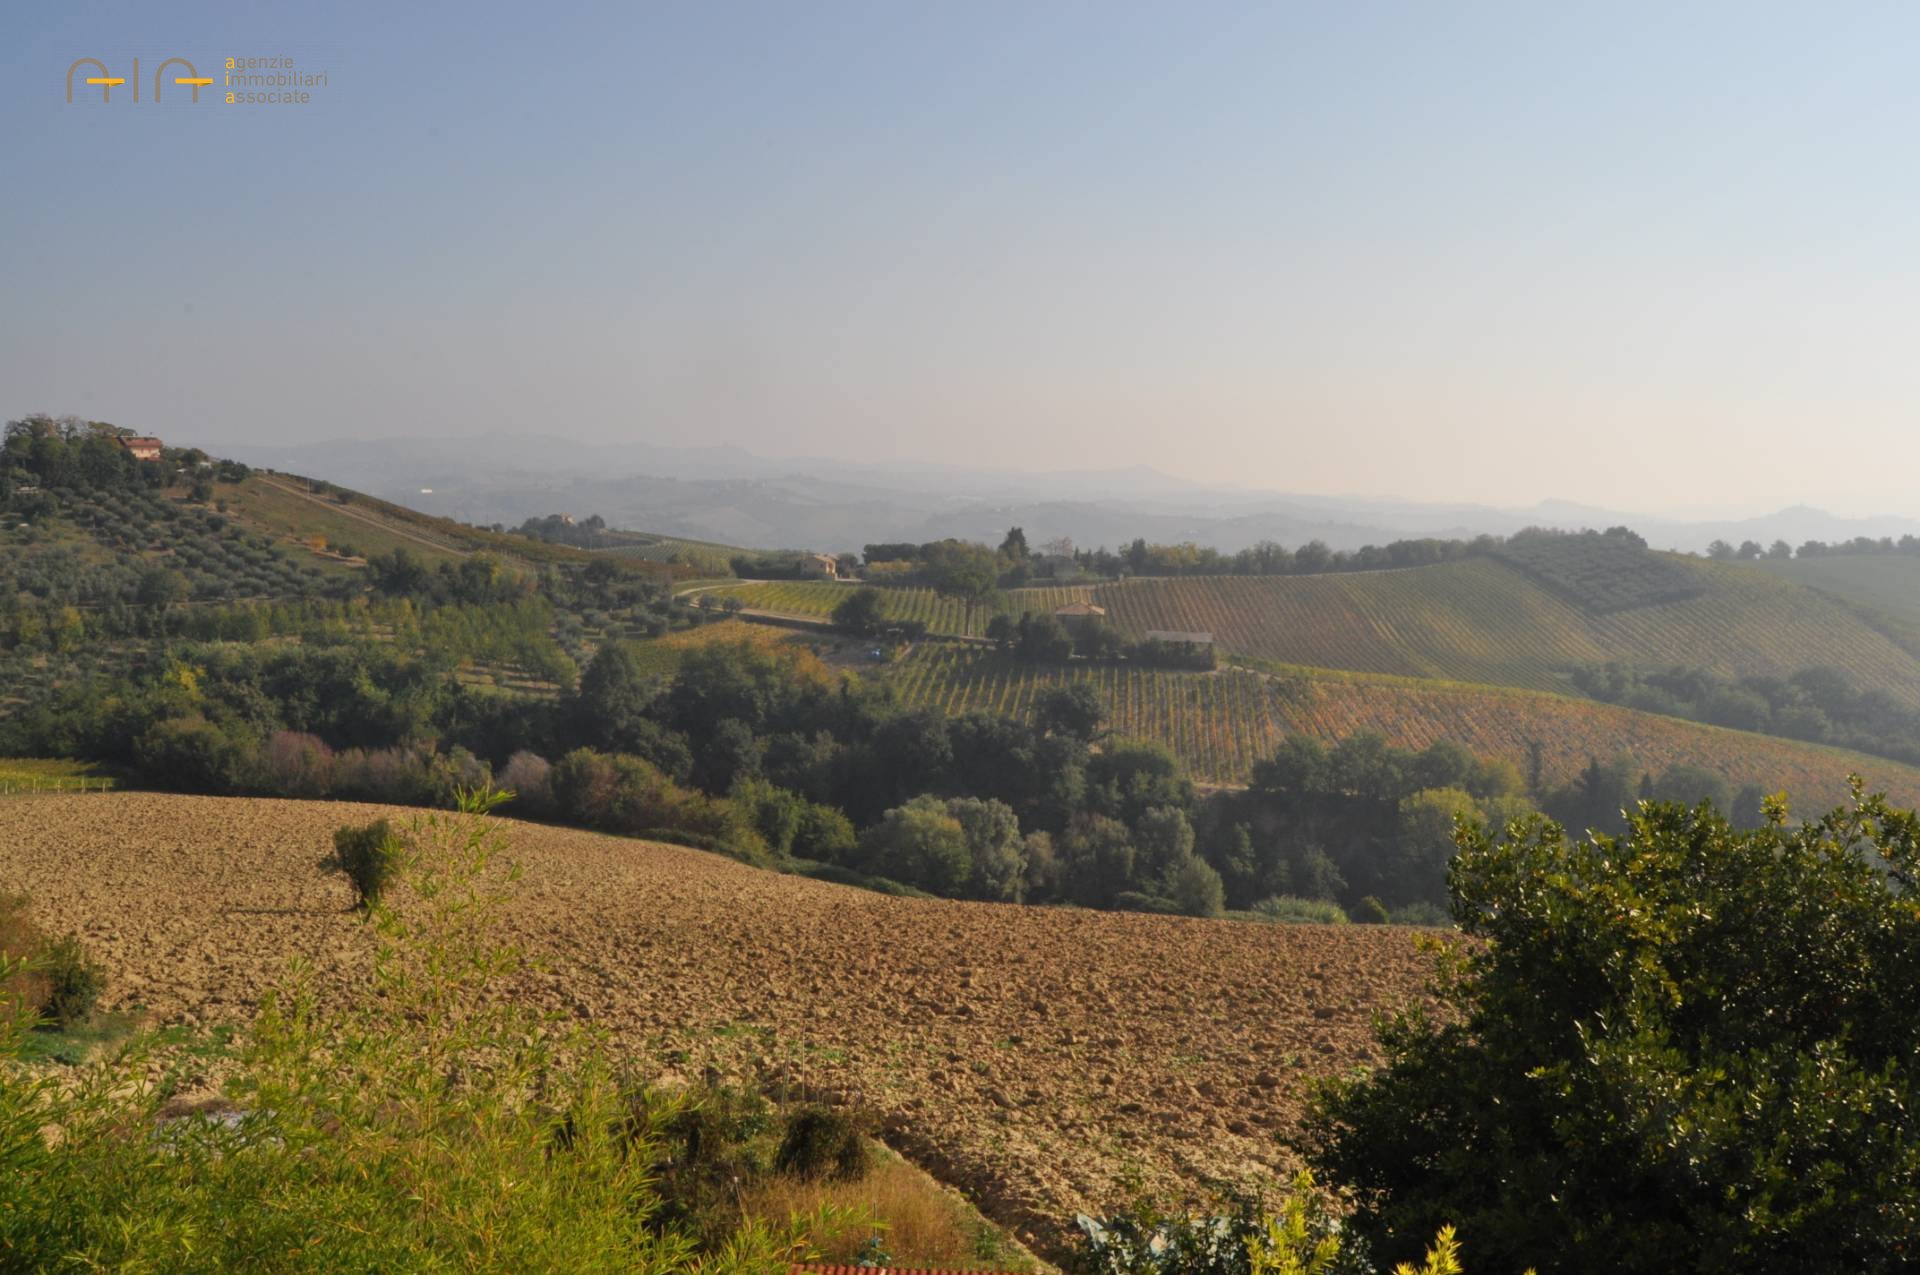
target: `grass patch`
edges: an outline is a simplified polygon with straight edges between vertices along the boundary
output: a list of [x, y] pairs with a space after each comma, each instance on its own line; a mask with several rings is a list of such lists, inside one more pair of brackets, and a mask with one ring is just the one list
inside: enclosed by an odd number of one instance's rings
[[137, 1034], [140, 1024], [139, 1016], [133, 1013], [96, 1013], [87, 1020], [64, 1029], [47, 1026], [25, 1033], [17, 1057], [19, 1061], [29, 1064], [53, 1064], [78, 1066], [90, 1061], [107, 1049], [129, 1041]]
[[106, 791], [120, 786], [119, 775], [94, 763], [64, 759], [0, 758], [0, 793], [50, 791]]
[[853, 1264], [865, 1261], [894, 1266], [943, 1270], [989, 1269], [1022, 1273], [1039, 1269], [1032, 1255], [974, 1209], [959, 1193], [947, 1188], [887, 1148], [875, 1144], [870, 1169], [853, 1180], [806, 1180], [777, 1175], [753, 1186], [742, 1197], [742, 1209], [751, 1217], [778, 1221], [794, 1213], [810, 1214], [825, 1206], [863, 1210], [875, 1222], [872, 1230], [849, 1229], [823, 1248], [823, 1262]]
[[898, 897], [923, 898], [937, 897], [914, 887], [883, 877], [866, 874], [842, 866], [803, 859], [793, 859], [787, 869], [791, 874], [830, 883], [855, 887]]

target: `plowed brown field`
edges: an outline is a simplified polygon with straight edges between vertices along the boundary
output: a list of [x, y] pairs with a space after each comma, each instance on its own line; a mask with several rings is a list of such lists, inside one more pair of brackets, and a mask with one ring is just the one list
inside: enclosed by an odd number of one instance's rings
[[[699, 851], [535, 825], [511, 824], [514, 856], [527, 869], [506, 925], [544, 965], [533, 989], [553, 1009], [587, 1014], [616, 1032], [644, 1066], [692, 1077], [707, 1069], [856, 1101], [881, 1116], [889, 1142], [958, 1186], [1025, 1239], [1055, 1253], [1074, 1210], [1122, 1202], [1129, 1173], [1157, 1190], [1192, 1188], [1204, 1178], [1241, 1179], [1287, 1166], [1275, 1139], [1296, 1118], [1304, 1080], [1370, 1062], [1369, 1012], [1416, 996], [1425, 966], [1408, 931], [1368, 927], [1295, 927], [894, 898], [752, 869]], [[22, 796], [0, 801], [0, 889], [28, 891], [45, 929], [78, 930], [111, 971], [109, 1005], [145, 1007], [163, 1019], [238, 1018], [298, 955], [312, 961], [324, 986], [344, 992], [365, 974], [368, 935], [351, 914], [346, 883], [320, 868], [341, 823], [414, 813], [348, 804], [124, 794]]]

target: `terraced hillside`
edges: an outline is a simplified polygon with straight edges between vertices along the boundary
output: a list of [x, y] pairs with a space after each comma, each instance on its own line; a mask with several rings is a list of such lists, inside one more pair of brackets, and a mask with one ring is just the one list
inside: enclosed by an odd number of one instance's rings
[[[1225, 652], [1291, 665], [1546, 690], [1567, 690], [1570, 669], [1613, 659], [1641, 667], [1702, 665], [1724, 675], [1784, 675], [1815, 664], [1842, 667], [1861, 685], [1883, 688], [1906, 703], [1920, 706], [1920, 618], [1911, 640], [1901, 628], [1762, 567], [1639, 552], [1626, 571], [1577, 546], [1508, 560], [1491, 556], [1401, 570], [1276, 577], [1214, 576], [1136, 579], [1094, 586], [1010, 589], [995, 604], [1000, 612], [1047, 611], [1077, 599], [1097, 602], [1120, 631], [1136, 637], [1150, 629], [1213, 632]], [[776, 582], [716, 589], [758, 611], [826, 618], [851, 586], [827, 582]], [[964, 607], [925, 588], [883, 588], [885, 615], [925, 622], [936, 635], [982, 634], [992, 612], [979, 607], [968, 625]], [[1880, 590], [1834, 588], [1836, 596], [1869, 604]], [[1864, 569], [1890, 577], [1909, 567], [1920, 581], [1920, 562]], [[1820, 575], [1818, 560], [1807, 564], [1807, 583]], [[1590, 589], [1590, 605], [1569, 600]]]
[[1801, 810], [1833, 803], [1844, 794], [1846, 774], [1858, 773], [1902, 803], [1920, 803], [1920, 770], [1885, 760], [1793, 741], [1708, 726], [1555, 694], [1445, 682], [1299, 669], [1268, 675], [1233, 668], [1210, 674], [1139, 668], [1121, 664], [1033, 666], [981, 649], [922, 643], [887, 674], [908, 704], [956, 714], [973, 708], [1025, 715], [1042, 689], [1069, 682], [1091, 682], [1110, 701], [1116, 732], [1164, 743], [1199, 777], [1219, 782], [1245, 782], [1253, 765], [1292, 732], [1334, 742], [1360, 731], [1376, 731], [1395, 744], [1418, 748], [1446, 738], [1481, 756], [1503, 758], [1526, 770], [1531, 740], [1540, 742], [1545, 780], [1562, 783], [1595, 757], [1625, 751], [1650, 772], [1679, 762], [1700, 765], [1728, 777], [1735, 786], [1750, 783], [1788, 790]]
[[[1292, 926], [897, 898], [756, 870], [701, 851], [535, 825], [512, 825], [512, 856], [526, 868], [498, 935], [540, 962], [518, 993], [544, 1010], [587, 1017], [612, 1032], [641, 1074], [720, 1075], [845, 1099], [877, 1114], [888, 1140], [956, 1186], [1022, 1237], [1059, 1257], [1076, 1210], [1100, 1212], [1125, 1204], [1135, 1187], [1177, 1192], [1204, 1178], [1244, 1182], [1287, 1170], [1277, 1137], [1294, 1127], [1309, 1080], [1374, 1062], [1369, 1015], [1419, 996], [1427, 964], [1405, 928]], [[320, 869], [336, 827], [386, 814], [402, 824], [416, 812], [352, 804], [98, 793], [0, 798], [0, 885], [30, 894], [38, 922], [51, 932], [76, 931], [108, 968], [108, 1008], [143, 1008], [160, 1021], [211, 1022], [244, 1018], [297, 958], [307, 962], [317, 996], [366, 983], [375, 935], [353, 913], [345, 880]]]
[[1615, 660], [1642, 666], [1700, 665], [1726, 675], [1784, 675], [1811, 665], [1840, 666], [1862, 685], [1883, 688], [1907, 704], [1920, 705], [1920, 660], [1847, 606], [1755, 567], [1672, 559], [1702, 584], [1692, 597], [1598, 613], [1578, 608], [1516, 569], [1490, 557], [1406, 570], [1295, 577], [1210, 577], [1134, 580], [1098, 587], [1094, 594], [1118, 628], [1133, 635], [1152, 628], [1212, 631], [1226, 651], [1289, 664], [1552, 690], [1566, 687], [1565, 672], [1580, 665]]

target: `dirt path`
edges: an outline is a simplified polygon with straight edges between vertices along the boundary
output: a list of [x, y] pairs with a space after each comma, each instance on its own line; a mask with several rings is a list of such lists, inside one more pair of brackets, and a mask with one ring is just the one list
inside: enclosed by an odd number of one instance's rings
[[[547, 965], [526, 993], [553, 1009], [587, 1015], [613, 1029], [641, 1066], [693, 1078], [706, 1070], [845, 1097], [879, 1114], [889, 1140], [1043, 1250], [1059, 1254], [1073, 1212], [1123, 1203], [1131, 1171], [1161, 1191], [1268, 1174], [1287, 1166], [1274, 1138], [1293, 1124], [1304, 1080], [1371, 1061], [1368, 1014], [1413, 995], [1425, 968], [1409, 931], [1370, 927], [1290, 927], [888, 897], [756, 870], [701, 852], [536, 825], [513, 825], [515, 856], [528, 870], [505, 928]], [[22, 796], [0, 801], [0, 889], [28, 891], [45, 928], [77, 931], [110, 968], [110, 1002], [200, 1021], [242, 1016], [296, 955], [311, 961], [323, 988], [343, 994], [365, 976], [368, 935], [349, 913], [345, 882], [320, 870], [334, 828], [382, 812], [362, 805], [128, 794]]]

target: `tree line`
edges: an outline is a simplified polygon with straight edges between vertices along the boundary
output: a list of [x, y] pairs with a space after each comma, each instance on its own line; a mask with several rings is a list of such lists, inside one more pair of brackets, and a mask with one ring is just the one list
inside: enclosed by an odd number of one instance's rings
[[1920, 713], [1879, 687], [1861, 689], [1843, 669], [1813, 665], [1783, 677], [1755, 675], [1732, 679], [1692, 666], [1641, 670], [1614, 662], [1577, 668], [1571, 677], [1576, 687], [1593, 698], [1628, 707], [1738, 729], [1837, 746], [1920, 766]]
[[0, 748], [19, 755], [70, 755], [119, 765], [155, 785], [197, 791], [352, 797], [434, 805], [489, 779], [517, 790], [525, 813], [633, 834], [684, 840], [760, 863], [883, 880], [943, 896], [1217, 914], [1225, 910], [1272, 914], [1316, 900], [1368, 919], [1437, 920], [1456, 818], [1497, 825], [1541, 807], [1579, 826], [1616, 827], [1639, 796], [1726, 797], [1721, 777], [1684, 768], [1638, 778], [1627, 761], [1599, 762], [1563, 789], [1531, 787], [1513, 764], [1484, 761], [1447, 742], [1414, 752], [1362, 734], [1328, 747], [1294, 736], [1257, 769], [1249, 789], [1202, 794], [1164, 746], [1106, 735], [1107, 705], [1086, 685], [1048, 691], [1030, 718], [904, 710], [889, 687], [830, 672], [810, 652], [722, 642], [687, 652], [677, 673], [663, 677], [642, 646], [622, 640], [602, 644], [571, 687], [545, 699], [466, 683], [458, 670], [471, 651], [507, 657], [540, 647], [547, 611], [533, 599], [421, 610], [413, 624], [443, 626], [412, 650], [370, 635], [288, 646], [166, 643], [125, 669], [54, 688], [0, 725]]

